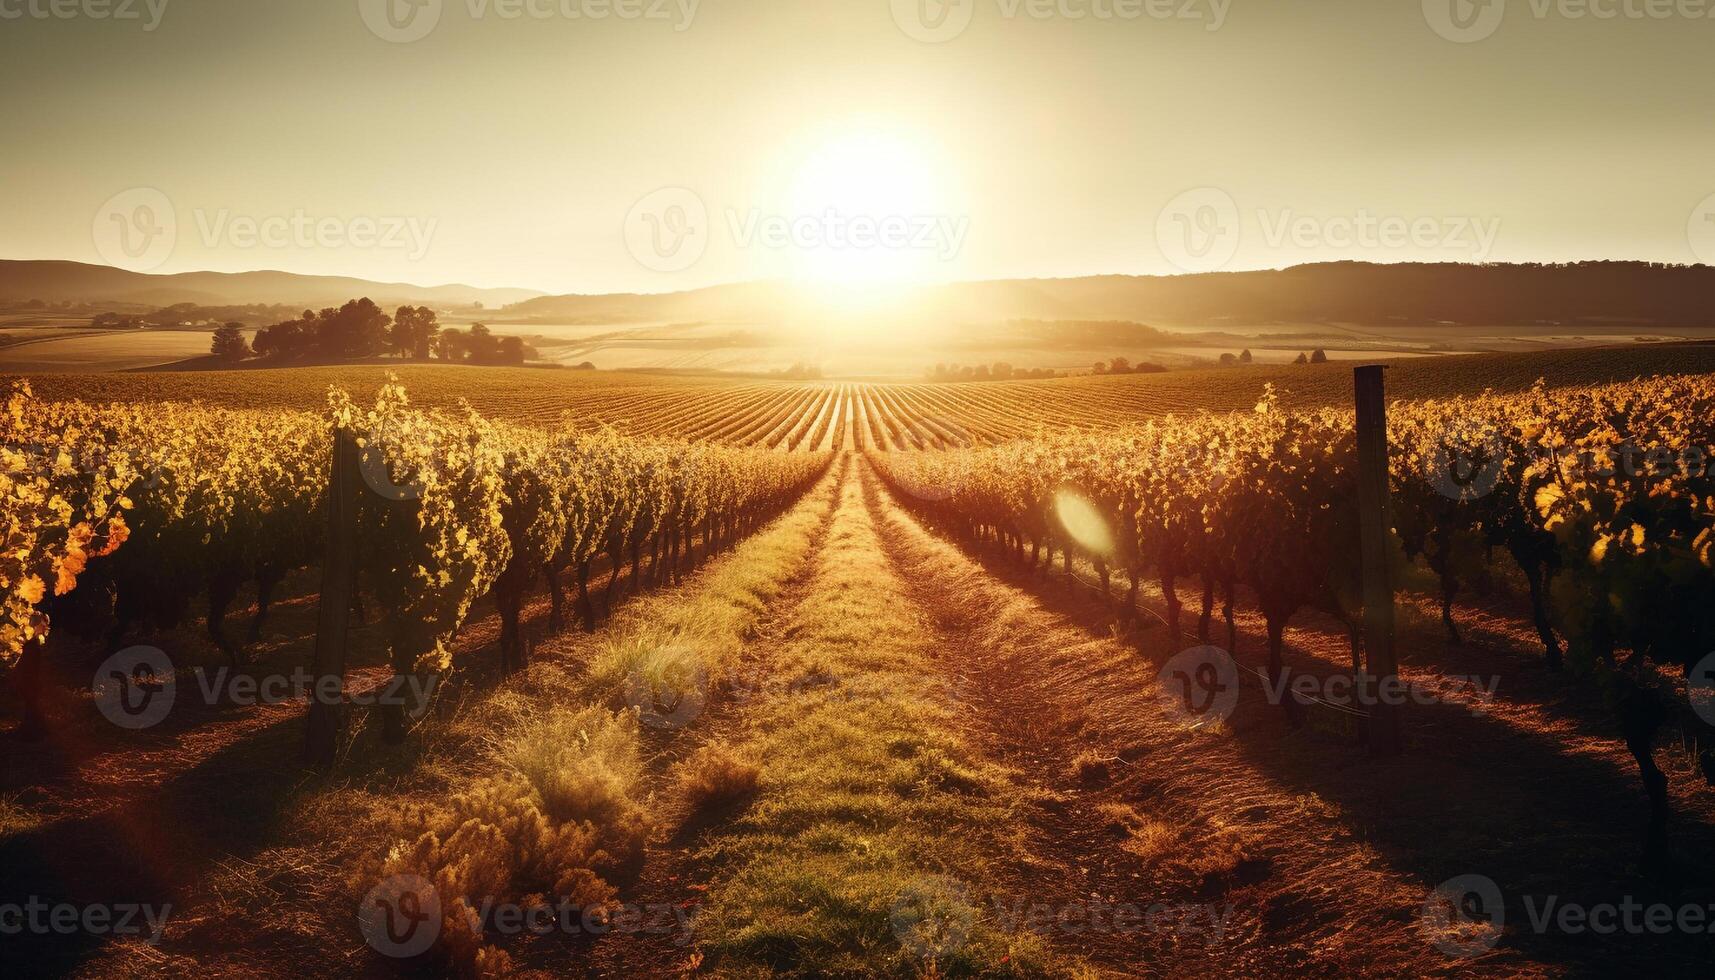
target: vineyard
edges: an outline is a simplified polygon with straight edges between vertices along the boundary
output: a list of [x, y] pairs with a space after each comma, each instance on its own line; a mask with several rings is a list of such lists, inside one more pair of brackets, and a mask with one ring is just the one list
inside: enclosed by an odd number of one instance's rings
[[[523, 401], [431, 368], [246, 406], [246, 387], [210, 374], [193, 402], [165, 376], [115, 376], [95, 401], [53, 377], [13, 385], [0, 420], [0, 655], [16, 693], [18, 745], [50, 743], [124, 772], [128, 757], [178, 760], [95, 831], [39, 801], [97, 794], [90, 770], [41, 760], [41, 788], [7, 774], [0, 857], [39, 876], [86, 846], [129, 868], [138, 824], [165, 823], [173, 869], [79, 879], [89, 894], [170, 895], [196, 911], [161, 944], [161, 972], [239, 969], [231, 950], [266, 948], [297, 975], [338, 975], [355, 957], [484, 975], [577, 969], [605, 973], [1004, 975], [1483, 969], [1498, 975], [1612, 968], [1622, 954], [1521, 931], [1517, 894], [1550, 879], [1588, 902], [1637, 881], [1683, 899], [1706, 896], [1715, 766], [1706, 659], [1715, 648], [1715, 374], [1622, 379], [1629, 367], [1578, 359], [1552, 386], [1498, 369], [1492, 391], [1423, 398], [1434, 377], [1397, 368], [1386, 423], [1386, 568], [1365, 563], [1359, 434], [1348, 371], [1285, 391], [1258, 375], [967, 384], [800, 383], [616, 376], [546, 386]], [[180, 638], [190, 621], [232, 671], [310, 665], [348, 685], [437, 692], [425, 705], [385, 699], [369, 713], [311, 700], [306, 777], [270, 791], [243, 843], [213, 847], [194, 831], [228, 771], [207, 764], [241, 737], [221, 714], [156, 733], [110, 731], [54, 687], [130, 644]], [[1182, 930], [1036, 930], [1001, 914], [1006, 901], [1047, 895], [1059, 910], [1136, 897], [1220, 922], [1222, 944], [1192, 947]], [[1407, 765], [1369, 758], [1379, 684], [1397, 669], [1377, 644], [1364, 593], [1379, 575], [1399, 597], [1398, 673], [1412, 690], [1444, 693], [1403, 716]], [[1503, 882], [1515, 927], [1472, 937], [1409, 923], [1465, 859]], [[620, 914], [657, 908], [681, 929], [569, 941], [508, 931], [491, 917], [494, 902]], [[376, 936], [373, 908], [420, 910], [431, 941], [403, 953]], [[95, 975], [121, 974], [132, 944], [40, 954]], [[297, 770], [301, 720], [286, 739], [250, 732], [261, 772]], [[1447, 684], [1458, 669], [1496, 675], [1502, 693], [1477, 709]], [[359, 628], [376, 637], [375, 663], [327, 659]], [[298, 619], [286, 641], [263, 642], [273, 605]], [[1230, 692], [1234, 702], [1213, 718], [1172, 707]], [[1456, 813], [1445, 802], [1457, 786], [1490, 794]], [[1295, 675], [1323, 681], [1316, 696], [1281, 696]], [[1691, 963], [1695, 948], [1663, 939], [1662, 962]], [[123, 692], [161, 682], [142, 672], [118, 677]]]
[[[556, 625], [561, 620], [561, 574], [575, 576], [578, 614], [590, 630], [597, 621], [588, 591], [592, 562], [604, 556], [615, 571], [630, 563], [634, 580], [663, 581], [678, 580], [696, 538], [714, 550], [791, 502], [827, 463], [823, 456], [762, 453], [682, 442], [620, 439], [609, 433], [556, 435], [490, 423], [468, 410], [462, 416], [412, 410], [403, 387], [384, 386], [373, 408], [359, 408], [342, 391], [332, 393], [327, 416], [175, 406], [95, 408], [82, 403], [40, 403], [24, 385], [9, 395], [4, 523], [8, 529], [6, 619], [0, 622], [0, 654], [28, 677], [56, 619], [85, 631], [102, 624], [115, 644], [139, 621], [166, 628], [182, 621], [193, 598], [205, 595], [207, 631], [235, 662], [239, 651], [224, 633], [224, 616], [240, 585], [255, 582], [258, 607], [253, 633], [267, 616], [271, 592], [286, 574], [320, 560], [334, 432], [358, 445], [367, 493], [361, 494], [357, 573], [390, 622], [389, 648], [396, 674], [447, 668], [447, 645], [477, 599], [493, 591], [505, 622], [504, 659], [512, 670], [525, 666], [516, 621], [524, 590], [541, 577], [552, 587]], [[389, 714], [389, 738], [403, 737], [401, 717]], [[31, 709], [27, 729], [42, 721]]]
[[[886, 451], [984, 444], [1069, 428], [1098, 428], [1205, 412], [1249, 411], [1265, 385], [1273, 385], [1284, 408], [1299, 409], [1350, 406], [1352, 394], [1350, 368], [1335, 365], [1189, 370], [1154, 374], [1027, 381], [926, 384], [906, 382], [795, 382], [707, 376], [398, 364], [372, 367], [110, 374], [93, 385], [87, 375], [42, 375], [30, 380], [43, 400], [131, 404], [193, 401], [214, 406], [322, 411], [329, 386], [341, 388], [361, 400], [374, 401], [389, 377], [397, 377], [418, 405], [452, 411], [465, 401], [487, 418], [559, 431], [567, 416], [580, 428], [610, 426], [620, 433], [800, 450], [871, 449]], [[1687, 344], [1467, 356], [1454, 362], [1430, 357], [1395, 361], [1389, 371], [1389, 392], [1398, 399], [1421, 400], [1527, 391], [1542, 376], [1560, 385], [1588, 385], [1676, 373], [1715, 373], [1715, 344]]]

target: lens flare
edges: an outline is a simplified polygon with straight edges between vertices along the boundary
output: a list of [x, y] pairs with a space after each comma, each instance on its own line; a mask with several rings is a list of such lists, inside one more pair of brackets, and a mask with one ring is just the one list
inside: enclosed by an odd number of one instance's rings
[[1085, 498], [1073, 491], [1064, 489], [1057, 492], [1055, 498], [1055, 511], [1063, 527], [1078, 545], [1093, 554], [1108, 555], [1114, 551], [1114, 539], [1111, 531], [1099, 510]]

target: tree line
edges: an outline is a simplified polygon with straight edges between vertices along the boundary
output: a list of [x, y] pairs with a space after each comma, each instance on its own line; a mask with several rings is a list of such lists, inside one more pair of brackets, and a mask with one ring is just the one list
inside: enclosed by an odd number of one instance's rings
[[1028, 380], [1052, 378], [1056, 376], [1056, 372], [1050, 369], [1016, 369], [1008, 362], [996, 362], [991, 365], [969, 365], [938, 363], [924, 373], [928, 380], [938, 382], [1008, 380]]
[[466, 331], [440, 326], [436, 312], [425, 306], [401, 305], [391, 317], [369, 298], [350, 300], [341, 307], [303, 311], [298, 317], [259, 329], [253, 342], [246, 340], [239, 322], [230, 322], [215, 330], [210, 353], [222, 361], [237, 362], [253, 357], [279, 361], [341, 361], [391, 355], [418, 361], [432, 360], [489, 365], [521, 365], [537, 352], [517, 336], [495, 336], [485, 324], [475, 323]]

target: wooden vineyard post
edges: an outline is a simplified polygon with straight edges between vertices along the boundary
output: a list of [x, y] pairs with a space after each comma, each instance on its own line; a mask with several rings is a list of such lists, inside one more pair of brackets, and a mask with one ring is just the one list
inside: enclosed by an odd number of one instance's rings
[[1389, 473], [1384, 378], [1385, 366], [1361, 366], [1354, 370], [1361, 570], [1364, 609], [1363, 632], [1365, 653], [1364, 675], [1360, 682], [1369, 703], [1369, 744], [1377, 755], [1396, 755], [1402, 746], [1397, 704], [1390, 703], [1398, 687], [1394, 642], [1394, 589], [1388, 564], [1388, 543], [1390, 530]]
[[328, 526], [312, 677], [313, 686], [308, 716], [305, 747], [305, 760], [313, 765], [330, 766], [335, 758], [342, 716], [343, 684], [348, 637], [347, 628], [355, 581], [357, 509], [361, 477], [357, 445], [351, 434], [342, 427], [335, 427], [328, 492]]

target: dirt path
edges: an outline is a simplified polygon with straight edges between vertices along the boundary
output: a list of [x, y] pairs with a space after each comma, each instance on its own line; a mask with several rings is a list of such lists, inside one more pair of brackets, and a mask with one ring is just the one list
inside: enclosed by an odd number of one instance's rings
[[[823, 551], [835, 511], [830, 505], [812, 531], [809, 548], [790, 572], [790, 584], [776, 597], [747, 637], [735, 675], [719, 687], [693, 729], [667, 742], [650, 766], [659, 775], [703, 746], [734, 744], [742, 733], [745, 709], [762, 696], [774, 679], [774, 654], [791, 627], [792, 618], [807, 596], [811, 585], [807, 566]], [[698, 908], [707, 890], [711, 870], [699, 854], [699, 841], [710, 827], [676, 799], [659, 797], [658, 830], [648, 843], [643, 868], [637, 880], [626, 888], [624, 901], [648, 907]], [[598, 976], [669, 976], [684, 970], [692, 953], [685, 938], [678, 933], [642, 933], [612, 938], [594, 945], [587, 972]], [[850, 456], [835, 464], [835, 494], [849, 476]], [[532, 965], [553, 969], [552, 959]]]
[[[892, 497], [860, 453], [845, 453], [815, 504], [763, 598], [728, 597], [745, 609], [736, 653], [691, 727], [648, 736], [649, 811], [658, 824], [637, 878], [622, 883], [622, 902], [698, 912], [692, 944], [671, 933], [614, 934], [591, 943], [522, 940], [511, 949], [520, 965], [545, 975], [660, 976], [686, 972], [935, 973], [1096, 970], [1121, 976], [1433, 975], [1582, 975], [1620, 968], [1643, 955], [1663, 973], [1692, 972], [1707, 954], [1702, 936], [1572, 936], [1532, 932], [1523, 900], [1548, 896], [1586, 906], [1624, 900], [1709, 905], [1706, 858], [1715, 851], [1709, 800], [1677, 781], [1677, 832], [1691, 886], [1663, 892], [1641, 885], [1635, 862], [1639, 796], [1634, 773], [1588, 697], [1530, 660], [1530, 630], [1496, 603], [1461, 615], [1473, 644], [1447, 645], [1434, 610], [1408, 612], [1402, 634], [1406, 678], [1436, 694], [1435, 703], [1414, 708], [1406, 757], [1381, 763], [1331, 735], [1291, 727], [1255, 682], [1244, 684], [1225, 723], [1190, 727], [1172, 707], [1157, 674], [1180, 644], [1158, 626], [1140, 638], [1115, 636], [1105, 604], [985, 552], [968, 552], [927, 530]], [[295, 792], [296, 712], [283, 707], [188, 718], [152, 752], [117, 746], [83, 757], [75, 783], [93, 804], [109, 789], [119, 802], [85, 815], [68, 792], [54, 820], [0, 842], [0, 858], [13, 880], [58, 881], [80, 900], [159, 902], [164, 895], [208, 893], [210, 875], [244, 878], [247, 859], [271, 867], [353, 853], [282, 835], [272, 823]], [[278, 921], [247, 934], [221, 918], [255, 911], [207, 898], [186, 912], [194, 938], [172, 969], [222, 964], [269, 943], [299, 977], [386, 968], [352, 938], [337, 867], [304, 865], [246, 901], [280, 903], [282, 916], [332, 915], [314, 928], [338, 943], [306, 948]], [[1438, 883], [1469, 873], [1492, 879], [1504, 895], [1508, 927], [1495, 946], [1449, 947], [1469, 934], [1424, 929], [1424, 904]], [[673, 768], [705, 746], [724, 746], [759, 764], [760, 792], [735, 808], [696, 812], [673, 793]], [[1340, 670], [1346, 642], [1337, 624], [1306, 616], [1289, 632], [1289, 665], [1316, 676]], [[647, 601], [650, 619], [684, 612], [708, 576]], [[934, 941], [900, 920], [928, 883], [935, 889]], [[546, 643], [544, 659], [572, 662], [609, 638], [607, 632]], [[1260, 630], [1254, 611], [1240, 610], [1240, 663], [1257, 662]], [[498, 623], [487, 616], [460, 635], [472, 653], [491, 647]], [[1499, 674], [1502, 685], [1481, 698], [1444, 676]], [[321, 892], [290, 895], [281, 881], [320, 881]], [[428, 793], [407, 772], [389, 794]], [[127, 949], [92, 972], [126, 973]], [[94, 950], [71, 949], [54, 966], [71, 966]], [[1161, 612], [1160, 593], [1145, 589], [1144, 608]]]
[[[1015, 810], [1022, 847], [995, 844], [981, 875], [963, 880], [981, 923], [1016, 936], [1036, 935], [1054, 950], [1116, 975], [1563, 973], [1561, 952], [1528, 938], [1453, 958], [1419, 927], [1425, 900], [1450, 868], [1483, 869], [1511, 887], [1524, 873], [1497, 849], [1526, 832], [1532, 798], [1501, 799], [1471, 819], [1400, 810], [1426, 805], [1436, 786], [1495, 783], [1462, 770], [1469, 757], [1412, 773], [1420, 763], [1387, 764], [1369, 789], [1353, 790], [1379, 768], [1352, 746], [1314, 734], [1286, 730], [1276, 708], [1247, 692], [1228, 727], [1214, 731], [1190, 731], [1159, 699], [1158, 665], [1103, 629], [1106, 610], [1083, 594], [1038, 595], [1042, 582], [1016, 580], [925, 531], [889, 494], [861, 458], [853, 459], [838, 518], [873, 536], [885, 565], [867, 578], [876, 592], [900, 591], [899, 622], [919, 626], [955, 736], [990, 761], [1001, 763], [1023, 802]], [[819, 709], [804, 697], [804, 672], [826, 670], [807, 652], [830, 585], [824, 572], [802, 577], [782, 595], [747, 648], [749, 697], [732, 697], [711, 714], [698, 742], [766, 744], [780, 714]], [[701, 904], [750, 870], [732, 859], [757, 818], [682, 826], [652, 843], [645, 872], [630, 896], [638, 901]], [[684, 945], [630, 936], [597, 948], [594, 971], [606, 975], [662, 972], [690, 963]], [[1535, 715], [1560, 716], [1517, 689], [1509, 708], [1526, 722], [1463, 722], [1456, 716], [1470, 707], [1448, 692], [1449, 707], [1432, 715], [1428, 738], [1469, 738], [1472, 723], [1495, 740], [1514, 739]], [[1338, 664], [1338, 632], [1321, 624], [1295, 630], [1295, 661], [1305, 669]], [[1591, 774], [1576, 761], [1584, 746], [1565, 746], [1570, 761], [1540, 777], [1560, 793]], [[840, 559], [829, 553], [829, 524], [818, 533], [812, 567]], [[1428, 830], [1413, 851], [1387, 821]], [[1492, 615], [1485, 628], [1496, 634], [1514, 627]], [[1428, 825], [1452, 818], [1457, 830], [1434, 832]], [[1560, 718], [1566, 734], [1578, 730], [1578, 718]], [[1527, 769], [1544, 753], [1522, 749]], [[953, 822], [945, 830], [956, 837], [971, 831]], [[849, 673], [837, 683], [863, 688]]]
[[[1155, 882], [1228, 904], [1234, 913], [1227, 937], [1214, 950], [1183, 949], [1213, 972], [1586, 972], [1620, 966], [1644, 950], [1665, 969], [1694, 969], [1704, 937], [1685, 933], [1605, 942], [1530, 928], [1526, 903], [1552, 897], [1588, 907], [1631, 899], [1676, 907], [1709, 905], [1710, 799], [1684, 779], [1678, 787], [1684, 809], [1676, 829], [1692, 885], [1682, 889], [1649, 886], [1636, 869], [1641, 795], [1623, 748], [1601, 729], [1595, 706], [1533, 663], [1481, 645], [1454, 648], [1442, 638], [1438, 617], [1423, 617], [1401, 637], [1411, 665], [1403, 675], [1438, 695], [1434, 704], [1412, 707], [1411, 748], [1403, 759], [1379, 763], [1340, 739], [1291, 727], [1255, 683], [1244, 685], [1235, 711], [1221, 731], [1191, 734], [1176, 725], [1156, 696], [1158, 666], [1178, 648], [1159, 626], [1138, 645], [1113, 637], [1108, 606], [992, 556], [973, 556], [935, 537], [880, 493], [887, 548], [937, 615], [949, 645], [948, 670], [967, 682], [971, 730], [993, 753], [1066, 795], [1068, 808], [1041, 828], [1059, 860], [1088, 872], [1097, 892], [1124, 885], [1133, 871], [1117, 849], [1148, 853]], [[1440, 882], [1471, 873], [1499, 885], [1509, 926], [1495, 949], [1452, 958], [1419, 928], [1425, 899]], [[1347, 651], [1338, 626], [1306, 617], [1289, 635], [1294, 669], [1322, 675], [1337, 671]], [[1440, 683], [1442, 675], [1466, 670], [1502, 677], [1494, 696], [1480, 699]], [[1145, 818], [1145, 834], [1104, 842], [1095, 827], [1108, 822], [1117, 803]], [[1524, 626], [1485, 609], [1478, 618], [1485, 636], [1524, 636]], [[1260, 657], [1257, 622], [1241, 614], [1241, 665]], [[1090, 766], [1070, 765], [1081, 753], [1092, 753]]]
[[1087, 929], [1076, 933], [1050, 925], [1051, 938], [1121, 972], [1157, 975], [1263, 975], [1348, 968], [1365, 961], [1382, 973], [1436, 966], [1414, 934], [1390, 943], [1389, 934], [1404, 933], [1425, 889], [1390, 872], [1328, 805], [1283, 789], [1257, 774], [1227, 736], [1187, 730], [1156, 701], [1156, 670], [1118, 639], [1093, 635], [932, 536], [896, 504], [878, 482], [871, 495], [887, 552], [914, 586], [916, 600], [935, 612], [947, 670], [965, 701], [963, 719], [970, 737], [1053, 793], [1055, 802], [1035, 815], [1040, 864], [1013, 887], [1040, 895], [1076, 923], [1092, 901], [1172, 911], [1142, 928]]

